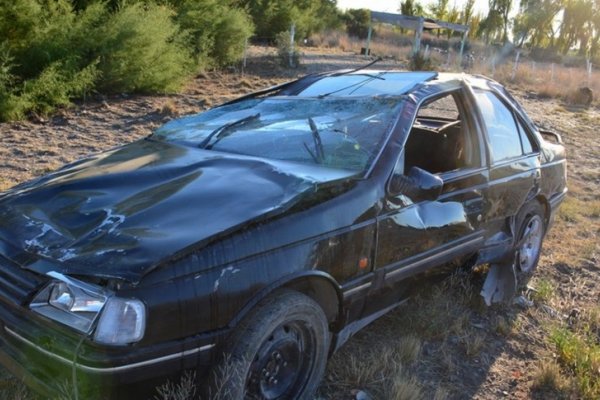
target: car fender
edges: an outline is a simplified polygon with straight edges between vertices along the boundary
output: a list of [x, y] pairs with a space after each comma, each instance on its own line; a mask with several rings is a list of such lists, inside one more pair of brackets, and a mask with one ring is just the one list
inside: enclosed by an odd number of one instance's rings
[[335, 322], [341, 314], [343, 296], [340, 285], [332, 276], [322, 271], [309, 270], [311, 271], [299, 271], [288, 275], [278, 280], [263, 288], [253, 296], [239, 312], [229, 324], [231, 328], [235, 327], [260, 301], [268, 297], [279, 289], [291, 289], [296, 290], [310, 297], [321, 305], [330, 323]]

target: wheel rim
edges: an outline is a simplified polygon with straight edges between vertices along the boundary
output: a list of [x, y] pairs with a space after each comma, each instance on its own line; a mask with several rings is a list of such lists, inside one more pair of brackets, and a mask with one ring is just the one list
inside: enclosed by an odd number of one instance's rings
[[251, 364], [246, 383], [246, 399], [259, 400], [271, 400], [289, 398], [291, 394], [297, 393], [307, 380], [312, 368], [312, 362], [315, 349], [315, 343], [314, 336], [300, 322], [284, 323], [276, 328], [266, 340], [262, 343]]
[[525, 227], [523, 232], [521, 245], [519, 249], [519, 264], [521, 271], [526, 273], [531, 272], [536, 262], [540, 252], [543, 235], [543, 221], [539, 215], [535, 215], [530, 218]]

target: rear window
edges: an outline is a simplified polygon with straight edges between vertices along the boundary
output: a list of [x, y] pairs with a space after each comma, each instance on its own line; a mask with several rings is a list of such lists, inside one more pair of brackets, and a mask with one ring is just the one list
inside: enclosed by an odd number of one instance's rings
[[197, 115], [172, 121], [157, 130], [152, 137], [159, 140], [178, 142], [211, 150], [274, 159], [321, 165], [327, 167], [359, 171], [367, 169], [377, 156], [400, 111], [403, 102], [401, 97], [327, 98], [270, 97], [258, 99], [250, 99], [219, 107]]

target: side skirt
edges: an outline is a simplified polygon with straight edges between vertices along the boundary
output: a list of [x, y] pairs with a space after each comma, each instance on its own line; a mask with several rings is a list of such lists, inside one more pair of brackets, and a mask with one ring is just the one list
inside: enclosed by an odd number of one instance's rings
[[408, 298], [402, 300], [383, 309], [365, 317], [359, 320], [357, 320], [347, 325], [339, 332], [333, 335], [330, 350], [330, 356], [336, 351], [351, 337], [356, 333], [365, 327], [389, 312], [403, 304], [408, 300]]

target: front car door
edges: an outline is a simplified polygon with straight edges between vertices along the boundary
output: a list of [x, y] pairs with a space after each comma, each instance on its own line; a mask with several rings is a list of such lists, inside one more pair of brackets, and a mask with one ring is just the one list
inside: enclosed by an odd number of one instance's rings
[[385, 287], [394, 292], [396, 283], [408, 277], [440, 270], [436, 268], [458, 258], [474, 254], [483, 241], [482, 215], [484, 207], [483, 193], [488, 181], [488, 172], [479, 123], [468, 110], [472, 110], [472, 101], [459, 81], [449, 88], [446, 84], [445, 91], [427, 95], [418, 104], [415, 118], [396, 166], [395, 174], [408, 174], [412, 167], [417, 167], [443, 178], [444, 184], [442, 192], [438, 199], [421, 201], [403, 193], [388, 193], [385, 199], [384, 209], [378, 220], [377, 255], [375, 268], [384, 276]]

